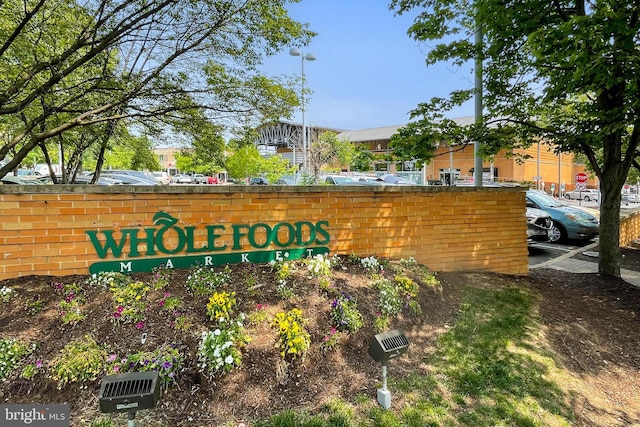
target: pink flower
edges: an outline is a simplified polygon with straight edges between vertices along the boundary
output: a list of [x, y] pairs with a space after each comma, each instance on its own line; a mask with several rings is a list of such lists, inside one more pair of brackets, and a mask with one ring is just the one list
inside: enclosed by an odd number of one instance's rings
[[158, 303], [160, 307], [163, 307], [165, 304], [165, 300], [160, 300], [159, 303]]
[[124, 307], [122, 306], [118, 306], [117, 308], [117, 312], [120, 313], [122, 313], [124, 309]]
[[115, 313], [113, 313], [114, 318], [119, 318], [121, 317], [121, 313], [117, 312]]
[[332, 335], [336, 333], [337, 332], [336, 328], [332, 328], [330, 332]]
[[42, 360], [37, 360], [35, 366], [39, 369], [43, 367], [43, 363]]
[[140, 330], [143, 329], [144, 329], [145, 325], [144, 322], [140, 321], [138, 322], [137, 322], [135, 326], [136, 326], [136, 328]]
[[108, 357], [107, 362], [110, 362], [108, 363], [115, 361], [116, 357], [116, 354], [112, 354]]
[[115, 365], [113, 369], [114, 371], [115, 372], [119, 372], [120, 368], [121, 367], [117, 365], [116, 366]]
[[166, 298], [170, 297], [171, 293], [169, 292], [165, 292], [164, 295], [165, 299]]

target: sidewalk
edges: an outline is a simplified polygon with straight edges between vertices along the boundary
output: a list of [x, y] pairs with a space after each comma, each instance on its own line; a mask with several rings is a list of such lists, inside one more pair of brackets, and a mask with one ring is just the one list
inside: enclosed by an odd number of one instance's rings
[[[576, 254], [586, 252], [598, 245], [596, 242], [592, 244], [578, 249], [548, 261], [529, 267], [530, 269], [539, 268], [547, 268], [565, 271], [573, 273], [598, 273], [598, 259], [595, 257], [593, 262], [576, 259], [573, 258]], [[621, 269], [621, 273], [622, 279], [631, 284], [640, 287], [640, 272], [631, 270]]]

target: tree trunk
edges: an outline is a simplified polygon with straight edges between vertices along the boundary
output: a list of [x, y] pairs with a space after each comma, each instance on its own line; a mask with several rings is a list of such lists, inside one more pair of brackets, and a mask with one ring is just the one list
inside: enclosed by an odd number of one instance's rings
[[620, 231], [620, 218], [621, 188], [617, 185], [613, 179], [601, 179], [600, 223], [599, 234], [599, 273], [605, 275], [620, 277], [620, 249], [619, 245]]

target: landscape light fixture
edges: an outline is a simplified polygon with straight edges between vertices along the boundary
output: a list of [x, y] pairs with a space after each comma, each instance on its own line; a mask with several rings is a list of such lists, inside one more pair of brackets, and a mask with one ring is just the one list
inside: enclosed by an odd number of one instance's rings
[[391, 405], [391, 396], [390, 392], [387, 388], [387, 365], [388, 361], [405, 353], [409, 345], [409, 341], [402, 330], [397, 329], [375, 335], [369, 342], [368, 354], [377, 362], [381, 362], [382, 370], [382, 388], [377, 390], [377, 401], [383, 409], [389, 409]]
[[102, 379], [99, 395], [99, 404], [101, 412], [105, 413], [120, 412], [128, 412], [128, 427], [135, 427], [135, 418], [137, 410], [147, 409], [155, 407], [161, 395], [159, 377], [158, 371], [148, 371], [146, 372], [134, 372], [107, 376]]
[[[306, 55], [296, 48], [291, 48], [289, 52], [291, 56], [301, 56], [301, 95], [302, 129], [302, 140], [303, 162], [303, 170], [306, 171], [307, 169], [307, 148], [308, 142], [306, 125], [305, 120], [305, 81], [304, 64], [305, 60], [310, 61], [315, 61], [316, 57], [312, 53], [307, 53]], [[294, 156], [295, 154], [295, 145], [294, 147]]]

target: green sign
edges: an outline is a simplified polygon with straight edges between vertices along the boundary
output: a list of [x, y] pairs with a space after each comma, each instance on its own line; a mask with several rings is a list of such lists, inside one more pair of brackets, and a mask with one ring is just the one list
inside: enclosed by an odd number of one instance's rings
[[[322, 245], [329, 244], [328, 221], [299, 221], [294, 223], [280, 222], [272, 225], [264, 223], [248, 224], [215, 224], [200, 226], [189, 226], [181, 227], [177, 225], [178, 220], [162, 210], [154, 215], [154, 227], [140, 228], [123, 228], [117, 237], [114, 230], [87, 230], [86, 232], [99, 258], [104, 259], [110, 254], [117, 260], [95, 263], [90, 266], [90, 272], [113, 271], [129, 272], [138, 271], [150, 271], [155, 267], [162, 265], [172, 268], [185, 268], [195, 264], [210, 265], [214, 266], [232, 263], [262, 263], [280, 259], [293, 259], [327, 253], [328, 249]], [[221, 237], [231, 235], [231, 245], [221, 242]], [[275, 247], [280, 249], [268, 251], [259, 251], [269, 247]]]

